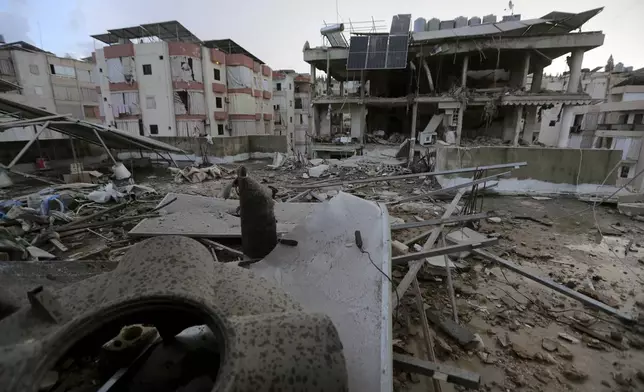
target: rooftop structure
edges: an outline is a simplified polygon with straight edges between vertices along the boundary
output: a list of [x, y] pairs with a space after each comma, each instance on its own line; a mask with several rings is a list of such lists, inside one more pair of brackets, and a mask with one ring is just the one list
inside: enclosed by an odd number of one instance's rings
[[164, 22], [110, 30], [106, 33], [92, 36], [109, 45], [96, 51], [96, 66], [102, 102], [101, 115], [105, 122], [126, 131], [146, 136], [237, 136], [273, 133], [272, 82], [272, 70], [255, 56], [231, 39], [201, 40], [177, 21]]
[[[359, 88], [360, 93], [345, 97], [329, 95], [313, 99], [315, 134], [330, 138], [333, 127], [325, 113], [328, 109], [361, 112], [359, 121], [352, 119], [351, 137], [362, 140], [364, 136], [362, 130], [409, 133], [415, 141], [418, 132], [446, 134], [458, 144], [462, 137], [475, 137], [483, 130], [516, 145], [521, 140], [528, 143], [533, 141], [538, 106], [559, 102], [568, 107], [592, 103], [591, 97], [578, 89], [584, 52], [602, 45], [604, 40], [603, 32], [572, 33], [603, 9], [599, 8], [579, 13], [552, 12], [536, 19], [521, 20], [515, 16], [500, 22], [478, 23], [475, 19], [473, 24], [441, 23], [426, 30], [410, 32], [411, 15], [395, 15], [389, 34], [352, 34], [349, 48], [337, 47], [304, 48], [303, 59], [310, 64], [314, 79], [316, 70], [323, 70], [332, 77], [327, 79], [327, 92], [331, 92], [331, 78], [343, 83], [350, 81], [369, 88]], [[540, 90], [542, 71], [555, 59], [569, 53], [571, 87], [562, 93], [547, 93]], [[425, 129], [433, 115], [444, 115], [437, 129]], [[527, 90], [527, 78], [531, 73], [536, 82]], [[481, 118], [487, 119], [482, 125]], [[413, 110], [406, 109], [411, 104]]]

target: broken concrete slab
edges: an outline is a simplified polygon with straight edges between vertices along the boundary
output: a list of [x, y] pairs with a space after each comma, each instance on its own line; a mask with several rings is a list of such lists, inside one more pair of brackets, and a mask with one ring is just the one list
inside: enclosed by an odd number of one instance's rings
[[309, 161], [314, 167], [322, 164], [323, 162], [324, 164], [324, 160], [319, 158], [314, 158], [316, 159], [310, 159]]
[[29, 246], [26, 248], [28, 253], [33, 257], [39, 260], [42, 259], [52, 259], [56, 258], [56, 256], [46, 251], [34, 246]]
[[635, 194], [630, 194], [622, 195], [618, 196], [618, 204], [623, 203], [644, 203], [644, 193], [633, 193]]
[[618, 203], [618, 208], [619, 212], [628, 216], [633, 216], [644, 215], [644, 203]]
[[402, 255], [405, 254], [409, 253], [409, 247], [406, 245], [400, 242], [401, 241], [393, 240], [391, 244], [392, 248], [392, 252], [394, 256]]
[[439, 314], [429, 309], [425, 309], [425, 312], [429, 321], [440, 328], [444, 332], [455, 340], [456, 340], [459, 345], [463, 347], [470, 347], [476, 340], [476, 335], [466, 328], [456, 323], [450, 319], [441, 320]]
[[[448, 240], [455, 243], [468, 242], [478, 242], [483, 241], [489, 239], [486, 236], [466, 227], [456, 230], [451, 232], [446, 236]], [[468, 256], [471, 252], [462, 252], [459, 254], [459, 258], [464, 258]]]
[[319, 177], [327, 171], [329, 167], [329, 165], [323, 164], [310, 168], [308, 173], [310, 177], [317, 178]]

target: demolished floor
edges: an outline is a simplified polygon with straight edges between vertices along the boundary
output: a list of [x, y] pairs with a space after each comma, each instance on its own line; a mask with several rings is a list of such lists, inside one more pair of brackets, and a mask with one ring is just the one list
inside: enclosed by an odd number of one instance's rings
[[[444, 266], [433, 268], [426, 262], [417, 275], [424, 304], [428, 310], [437, 362], [480, 374], [480, 391], [586, 391], [643, 390], [644, 337], [640, 326], [627, 326], [613, 318], [477, 256], [476, 252], [452, 258], [452, 276], [460, 328], [447, 324], [453, 315]], [[535, 275], [547, 278], [592, 297], [631, 316], [644, 311], [644, 223], [621, 214], [614, 206], [590, 204], [569, 198], [505, 197], [478, 194], [478, 209], [494, 217], [466, 224], [462, 222], [447, 223], [443, 232], [448, 238], [472, 229], [486, 238], [499, 239], [487, 251], [515, 263]], [[276, 189], [275, 198], [282, 201], [319, 203], [335, 197], [341, 191], [369, 200], [385, 203], [420, 195], [435, 186], [431, 178], [418, 177], [388, 182], [386, 175], [406, 173], [400, 167], [389, 165], [363, 165], [328, 159], [318, 178], [309, 178], [310, 167], [292, 161], [274, 170], [261, 160], [244, 164], [254, 178]], [[92, 242], [101, 243], [91, 254], [70, 262], [69, 254], [53, 247], [46, 250], [57, 256], [52, 261], [28, 262], [0, 262], [0, 286], [17, 296], [39, 284], [59, 287], [115, 268], [123, 252], [142, 239], [126, 235], [144, 216], [139, 219], [116, 225], [99, 226], [61, 241], [71, 248], [92, 246]], [[227, 170], [215, 180], [176, 183], [166, 170], [135, 173], [137, 183], [155, 190], [153, 195], [147, 193], [125, 211], [108, 217], [115, 218], [153, 213], [154, 207], [168, 193], [220, 197], [232, 179], [233, 165], [219, 165]], [[427, 359], [422, 322], [412, 287], [400, 300], [400, 305], [393, 313], [393, 353]], [[391, 225], [440, 218], [452, 197], [447, 195], [442, 202], [437, 198], [388, 205]], [[394, 369], [393, 385], [395, 391], [426, 391], [432, 388], [432, 378]], [[232, 238], [219, 241], [233, 251], [214, 245], [212, 250], [221, 261], [239, 260], [239, 240]], [[432, 227], [392, 230], [391, 238], [403, 244]], [[341, 185], [309, 190], [292, 186], [341, 179]], [[395, 288], [409, 271], [407, 265], [394, 265], [391, 272]], [[351, 179], [382, 175], [382, 181], [362, 184], [346, 184]], [[1, 200], [30, 193], [35, 190], [23, 186], [16, 195], [6, 191]], [[441, 381], [442, 391], [461, 390], [460, 386]], [[465, 209], [467, 195], [456, 209]], [[466, 334], [468, 339], [458, 339], [458, 333]]]

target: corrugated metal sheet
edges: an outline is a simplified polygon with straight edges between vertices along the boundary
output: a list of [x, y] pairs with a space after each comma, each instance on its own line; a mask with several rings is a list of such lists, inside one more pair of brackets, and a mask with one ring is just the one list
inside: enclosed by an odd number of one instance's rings
[[206, 108], [204, 94], [203, 92], [195, 91], [188, 91], [189, 99], [189, 104], [190, 114], [197, 115], [206, 115]]

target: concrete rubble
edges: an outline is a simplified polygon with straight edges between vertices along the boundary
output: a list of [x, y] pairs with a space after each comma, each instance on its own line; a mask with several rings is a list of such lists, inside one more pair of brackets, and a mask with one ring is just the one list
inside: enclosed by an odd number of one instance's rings
[[[322, 238], [311, 225], [324, 211], [347, 201], [347, 197], [375, 202], [388, 213], [389, 226], [447, 218], [494, 211], [494, 216], [391, 231], [387, 257], [398, 257], [463, 244], [477, 244], [494, 238], [498, 242], [486, 249], [465, 249], [393, 265], [391, 272], [392, 285], [390, 314], [393, 341], [388, 342], [394, 353], [425, 362], [411, 368], [394, 366], [391, 382], [396, 392], [430, 387], [429, 369], [434, 362], [477, 373], [480, 386], [486, 390], [530, 390], [532, 384], [547, 392], [568, 389], [600, 390], [598, 386], [607, 384], [635, 390], [644, 385], [637, 375], [638, 364], [644, 362], [644, 328], [638, 315], [643, 312], [642, 268], [644, 223], [616, 212], [620, 206], [596, 205], [594, 213], [582, 201], [560, 198], [500, 197], [469, 186], [440, 193], [429, 168], [417, 174], [388, 156], [367, 155], [361, 158], [304, 160], [296, 156], [281, 156], [269, 166], [264, 160], [244, 163], [254, 181], [273, 205], [277, 242], [270, 248], [280, 257], [296, 257], [305, 248], [288, 244], [288, 240], [303, 241], [307, 233], [294, 231], [296, 227], [306, 227], [311, 237]], [[3, 193], [1, 207], [0, 252], [11, 268], [33, 268], [43, 268], [38, 281], [64, 288], [71, 280], [60, 271], [51, 272], [52, 266], [91, 260], [113, 270], [126, 253], [150, 236], [143, 231], [153, 223], [162, 229], [155, 235], [172, 234], [192, 236], [216, 261], [254, 268], [279, 286], [294, 281], [297, 271], [284, 270], [275, 259], [275, 270], [261, 268], [261, 254], [254, 258], [243, 244], [239, 206], [243, 193], [233, 185], [237, 166], [224, 164], [204, 170], [208, 175], [200, 182], [192, 167], [173, 174], [163, 170], [142, 175], [135, 172], [136, 186], [112, 182], [112, 188], [121, 195], [100, 204], [87, 198], [92, 191], [105, 190], [107, 184], [71, 184], [43, 189], [24, 189], [15, 194]], [[615, 317], [598, 308], [557, 291], [490, 259], [490, 254], [513, 263], [534, 277], [546, 278], [578, 295], [584, 294], [620, 313]], [[7, 293], [0, 303], [9, 315], [24, 305], [25, 283], [14, 280], [10, 268], [2, 269], [0, 284]], [[339, 255], [354, 250], [356, 240], [352, 237], [337, 244]], [[59, 367], [45, 381], [58, 385], [69, 376]], [[346, 225], [339, 228], [352, 233], [358, 219], [343, 209]], [[433, 338], [434, 359], [429, 359], [423, 319]], [[333, 320], [342, 336], [352, 329]], [[30, 246], [53, 256], [45, 262]], [[368, 251], [374, 261], [383, 256], [383, 250]], [[300, 291], [298, 301], [313, 300]], [[372, 237], [364, 234], [366, 247]], [[69, 367], [78, 370], [82, 362]], [[412, 287], [417, 279], [419, 292]], [[227, 201], [215, 196], [226, 194]], [[104, 341], [115, 338], [118, 330]], [[183, 181], [174, 184], [176, 175]]]

